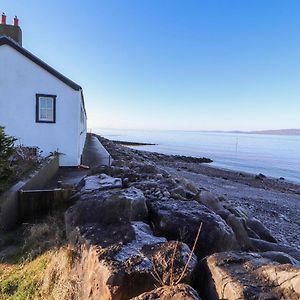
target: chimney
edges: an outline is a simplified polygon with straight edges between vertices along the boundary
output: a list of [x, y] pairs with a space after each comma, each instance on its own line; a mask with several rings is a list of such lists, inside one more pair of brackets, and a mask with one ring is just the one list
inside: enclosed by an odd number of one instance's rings
[[6, 25], [6, 16], [4, 12], [2, 13], [1, 24]]
[[13, 25], [18, 27], [19, 25], [19, 20], [16, 15], [13, 20]]
[[8, 37], [12, 39], [21, 46], [22, 46], [22, 32], [20, 27], [19, 26], [19, 20], [16, 15], [13, 20], [13, 25], [10, 25], [6, 24], [6, 17], [5, 13], [2, 13], [0, 28], [0, 37], [3, 36], [4, 36]]

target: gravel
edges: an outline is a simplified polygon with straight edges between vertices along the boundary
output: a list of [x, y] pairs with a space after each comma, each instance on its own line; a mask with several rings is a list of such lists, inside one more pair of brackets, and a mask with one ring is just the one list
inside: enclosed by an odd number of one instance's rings
[[[239, 206], [247, 210], [249, 215], [258, 219], [270, 230], [277, 240], [286, 245], [292, 246], [300, 249], [300, 197], [299, 190], [300, 186], [288, 182], [280, 183], [273, 179], [268, 178], [266, 183], [260, 182], [258, 187], [257, 180], [252, 175], [244, 174], [242, 180], [239, 180], [240, 174], [236, 172], [221, 170], [214, 168], [208, 172], [204, 172], [210, 167], [193, 166], [193, 171], [186, 170], [186, 166], [180, 167], [177, 164], [176, 167], [163, 164], [164, 169], [177, 177], [183, 177], [191, 182], [198, 188], [208, 190], [219, 196], [224, 201], [230, 205]], [[220, 174], [224, 175], [228, 172], [225, 180]]]

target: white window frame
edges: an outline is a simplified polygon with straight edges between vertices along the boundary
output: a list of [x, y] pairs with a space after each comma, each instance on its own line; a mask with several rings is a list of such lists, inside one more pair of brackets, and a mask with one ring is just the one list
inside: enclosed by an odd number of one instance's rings
[[[56, 123], [56, 95], [42, 94], [36, 94], [36, 122], [39, 123]], [[43, 100], [51, 100], [51, 105], [48, 107], [41, 107], [43, 106], [42, 103]], [[46, 117], [43, 117], [42, 115], [42, 111], [46, 112]]]

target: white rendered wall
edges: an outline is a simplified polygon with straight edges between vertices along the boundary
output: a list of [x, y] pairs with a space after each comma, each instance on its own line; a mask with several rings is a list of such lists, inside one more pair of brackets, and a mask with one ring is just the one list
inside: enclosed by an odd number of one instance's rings
[[[80, 119], [81, 93], [74, 90], [58, 79], [6, 44], [0, 47], [0, 126], [5, 126], [7, 134], [17, 137], [20, 143], [26, 146], [37, 146], [43, 151], [43, 155], [47, 155], [51, 152], [56, 151], [63, 153], [60, 157], [60, 166], [77, 166], [80, 162], [80, 157], [82, 150], [82, 142], [79, 134], [81, 130]], [[36, 93], [56, 95], [56, 123], [36, 123]]]
[[80, 106], [79, 110], [80, 114], [79, 118], [80, 122], [79, 129], [79, 144], [78, 151], [79, 157], [82, 154], [86, 138], [87, 130], [87, 120], [85, 112], [83, 105], [83, 102], [80, 94], [80, 101], [79, 99]]

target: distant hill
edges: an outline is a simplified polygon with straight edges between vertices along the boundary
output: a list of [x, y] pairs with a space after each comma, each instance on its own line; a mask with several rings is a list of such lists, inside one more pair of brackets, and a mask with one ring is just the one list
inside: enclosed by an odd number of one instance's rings
[[276, 130], [267, 130], [249, 131], [228, 131], [231, 133], [236, 133], [253, 134], [258, 134], [275, 135], [300, 135], [300, 129], [278, 129]]
[[255, 134], [261, 134], [278, 135], [300, 135], [300, 129], [280, 129], [276, 130], [268, 130], [252, 131], [248, 133]]

